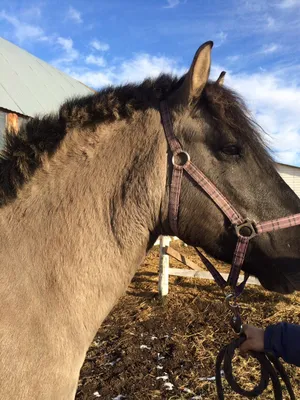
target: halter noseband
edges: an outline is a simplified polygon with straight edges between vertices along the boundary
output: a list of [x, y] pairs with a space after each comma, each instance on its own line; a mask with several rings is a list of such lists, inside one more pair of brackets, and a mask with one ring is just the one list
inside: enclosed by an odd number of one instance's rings
[[227, 217], [230, 221], [234, 229], [237, 236], [237, 242], [229, 275], [227, 282], [204, 255], [197, 249], [198, 254], [212, 275], [218, 285], [223, 289], [228, 286], [230, 286], [235, 297], [241, 294], [244, 288], [249, 275], [245, 272], [245, 279], [238, 287], [237, 284], [241, 268], [244, 262], [249, 242], [252, 238], [260, 234], [287, 228], [293, 226], [300, 225], [300, 213], [286, 217], [258, 223], [244, 218], [217, 188], [190, 159], [190, 155], [184, 150], [175, 135], [168, 106], [166, 101], [160, 102], [160, 111], [162, 123], [167, 141], [172, 154], [172, 162], [173, 166], [171, 183], [169, 197], [169, 222], [174, 235], [178, 235], [178, 216], [180, 197], [182, 179], [184, 171], [201, 188], [202, 188]]

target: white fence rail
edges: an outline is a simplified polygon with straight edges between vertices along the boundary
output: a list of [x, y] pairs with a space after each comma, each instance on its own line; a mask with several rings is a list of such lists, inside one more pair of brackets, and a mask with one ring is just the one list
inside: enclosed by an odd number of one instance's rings
[[[159, 277], [159, 292], [160, 296], [164, 297], [168, 295], [169, 289], [169, 275], [178, 276], [190, 278], [199, 278], [204, 279], [213, 280], [213, 278], [209, 272], [204, 270], [197, 264], [187, 258], [174, 249], [170, 247], [171, 237], [167, 236], [161, 236], [160, 240]], [[170, 265], [170, 256], [174, 258], [190, 268], [191, 269], [171, 268]], [[247, 284], [256, 285], [260, 285], [259, 281], [255, 277], [250, 277]], [[229, 274], [225, 273], [220, 274], [227, 280]], [[239, 276], [239, 282], [243, 281], [243, 276]]]

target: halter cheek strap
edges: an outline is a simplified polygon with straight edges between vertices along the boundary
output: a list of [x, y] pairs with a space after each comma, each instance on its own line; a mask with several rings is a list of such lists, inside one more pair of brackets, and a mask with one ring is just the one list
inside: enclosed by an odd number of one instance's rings
[[241, 294], [244, 288], [249, 275], [245, 273], [245, 279], [238, 287], [237, 284], [241, 268], [244, 262], [249, 242], [254, 237], [260, 234], [290, 227], [300, 225], [300, 214], [259, 223], [243, 218], [242, 216], [219, 190], [191, 160], [189, 154], [184, 150], [175, 135], [168, 106], [166, 101], [160, 102], [160, 110], [162, 123], [167, 141], [172, 154], [172, 174], [169, 197], [169, 222], [174, 235], [178, 235], [178, 218], [182, 180], [184, 172], [187, 175], [203, 190], [228, 218], [235, 230], [237, 237], [237, 242], [233, 257], [231, 268], [227, 282], [204, 255], [196, 248], [197, 252], [201, 259], [212, 275], [218, 285], [223, 289], [229, 285], [232, 289], [236, 297]]

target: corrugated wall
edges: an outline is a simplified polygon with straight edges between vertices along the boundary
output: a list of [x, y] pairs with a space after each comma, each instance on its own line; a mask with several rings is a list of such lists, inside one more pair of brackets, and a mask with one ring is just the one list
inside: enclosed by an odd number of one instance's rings
[[286, 165], [282, 164], [277, 164], [277, 169], [279, 173], [281, 176], [289, 186], [293, 189], [296, 194], [300, 197], [300, 168]]

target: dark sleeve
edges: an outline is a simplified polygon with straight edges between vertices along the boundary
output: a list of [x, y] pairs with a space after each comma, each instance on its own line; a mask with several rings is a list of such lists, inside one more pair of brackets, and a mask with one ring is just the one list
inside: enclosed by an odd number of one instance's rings
[[283, 322], [275, 325], [271, 325], [266, 328], [264, 336], [264, 348], [265, 352], [272, 352], [276, 357], [280, 357], [289, 364], [293, 364], [300, 367], [300, 325], [296, 325]]

